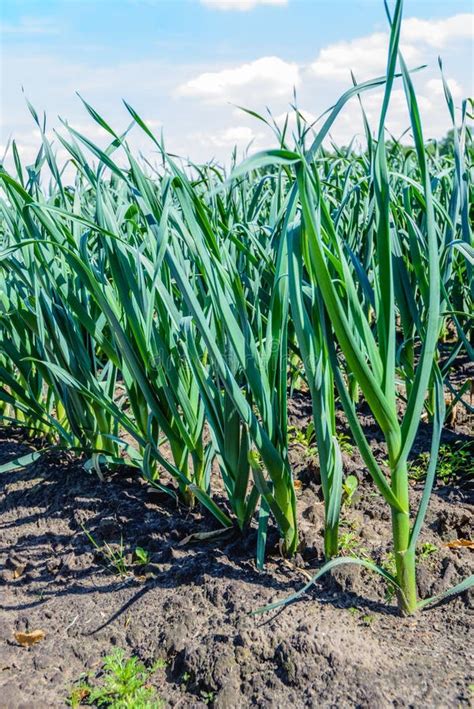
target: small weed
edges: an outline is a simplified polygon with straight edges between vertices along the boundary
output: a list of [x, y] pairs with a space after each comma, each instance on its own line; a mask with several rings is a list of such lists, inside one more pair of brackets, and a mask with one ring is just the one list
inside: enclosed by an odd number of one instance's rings
[[354, 495], [356, 493], [358, 486], [358, 480], [356, 476], [352, 475], [348, 475], [343, 482], [343, 504], [349, 506], [352, 504]]
[[441, 446], [437, 472], [438, 478], [446, 484], [461, 475], [471, 476], [474, 472], [474, 459], [468, 443], [458, 447], [451, 447], [447, 445]]
[[413, 461], [409, 465], [409, 478], [415, 481], [419, 481], [423, 480], [426, 475], [426, 471], [429, 463], [430, 456], [428, 452], [423, 452]]
[[114, 572], [121, 576], [127, 575], [129, 571], [126, 564], [124, 551], [123, 538], [121, 537], [120, 543], [118, 549], [114, 549], [107, 543], [105, 543], [101, 546], [87, 529], [82, 525], [81, 525], [84, 532], [91, 543], [107, 563], [107, 566], [112, 568]]
[[158, 696], [155, 689], [149, 685], [149, 679], [158, 670], [166, 665], [165, 660], [158, 660], [151, 668], [147, 668], [136, 657], [126, 658], [123, 649], [118, 649], [105, 658], [99, 675], [95, 678], [89, 673], [71, 690], [67, 704], [74, 709], [83, 706], [107, 707], [111, 709], [161, 709], [165, 704]]
[[421, 560], [425, 560], [438, 551], [438, 547], [430, 542], [424, 542], [418, 550], [418, 558]]
[[74, 709], [81, 707], [88, 694], [88, 690], [85, 684], [78, 684], [70, 690], [69, 696], [66, 700], [66, 704]]
[[304, 368], [303, 364], [299, 358], [290, 357], [289, 367], [290, 367], [289, 373], [289, 377], [290, 391], [293, 392], [294, 390], [299, 391], [303, 391], [307, 390], [308, 386], [306, 381]]
[[141, 547], [137, 546], [134, 553], [135, 563], [139, 566], [145, 566], [150, 563], [151, 557], [150, 552]]
[[288, 426], [288, 435], [290, 444], [306, 444], [304, 433], [301, 429], [299, 429], [295, 426]]
[[200, 695], [203, 702], [207, 705], [211, 704], [214, 702], [215, 696], [215, 692], [201, 690]]
[[349, 455], [352, 455], [354, 451], [354, 447], [349, 436], [343, 433], [337, 432], [336, 436], [338, 441], [341, 452], [345, 453]]
[[[393, 576], [396, 576], [396, 567], [395, 554], [392, 552], [388, 552], [382, 560], [381, 566], [385, 571]], [[395, 594], [396, 590], [394, 585], [390, 583], [387, 583], [385, 595], [385, 599], [387, 603], [391, 602]]]
[[367, 626], [369, 626], [375, 621], [375, 616], [370, 614], [362, 614], [361, 610], [355, 607], [350, 607], [348, 610], [353, 617], [359, 620]]
[[295, 444], [302, 446], [305, 450], [307, 454], [312, 454], [314, 451], [313, 445], [314, 437], [314, 426], [313, 422], [310, 422], [305, 430], [300, 429], [295, 426], [290, 426], [288, 430], [289, 434], [289, 439], [290, 443]]
[[[462, 475], [471, 476], [474, 472], [474, 459], [468, 442], [461, 446], [443, 445], [440, 448], [437, 469], [436, 473], [438, 480], [445, 484], [449, 484], [458, 477]], [[409, 465], [409, 475], [412, 480], [420, 481], [425, 478], [431, 455], [427, 452], [423, 452]]]
[[339, 546], [339, 552], [348, 554], [353, 551], [357, 548], [358, 544], [357, 538], [353, 532], [345, 532], [340, 534], [338, 542]]
[[119, 548], [115, 550], [105, 542], [102, 552], [109, 565], [114, 569], [116, 573], [122, 576], [127, 574], [128, 572], [127, 566], [125, 561], [124, 552], [123, 540], [121, 536]]
[[338, 542], [339, 552], [343, 555], [351, 555], [359, 558], [368, 560], [370, 559], [368, 551], [365, 547], [360, 546], [360, 543], [353, 531], [340, 533]]
[[360, 526], [359, 522], [355, 519], [342, 519], [340, 523], [340, 528], [343, 529], [347, 529], [353, 532], [357, 532], [359, 530]]

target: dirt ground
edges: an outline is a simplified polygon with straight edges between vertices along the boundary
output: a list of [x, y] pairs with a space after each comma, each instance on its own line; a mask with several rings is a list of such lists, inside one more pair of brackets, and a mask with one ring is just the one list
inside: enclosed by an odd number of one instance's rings
[[[470, 623], [474, 601], [469, 592], [408, 619], [400, 617], [383, 581], [359, 567], [345, 567], [319, 583], [303, 599], [281, 611], [252, 617], [250, 611], [298, 590], [321, 563], [323, 510], [316, 462], [302, 446], [293, 446], [292, 457], [297, 477], [302, 549], [292, 564], [280, 558], [274, 532], [266, 572], [257, 572], [254, 561], [256, 534], [254, 530], [243, 543], [238, 537], [181, 545], [190, 534], [216, 528], [216, 522], [198, 509], [191, 512], [177, 509], [174, 502], [150, 491], [130, 468], [108, 475], [104, 482], [83, 470], [81, 461], [69, 455], [50, 454], [24, 470], [3, 474], [0, 489], [0, 706], [6, 709], [64, 707], [72, 686], [84, 671], [100, 667], [102, 657], [118, 647], [148, 663], [163, 657], [167, 665], [151, 679], [168, 707], [371, 707], [469, 707], [473, 689]], [[420, 544], [419, 596], [428, 597], [472, 574], [472, 549], [445, 546], [452, 540], [471, 538], [474, 507], [468, 480], [436, 485]], [[343, 533], [346, 553], [355, 553], [388, 564], [390, 524], [388, 512], [367, 476], [356, 451], [344, 451], [345, 470], [357, 475], [361, 484], [351, 505], [344, 507]], [[0, 464], [31, 450], [31, 444], [13, 430], [0, 430]], [[84, 530], [100, 545], [107, 543], [117, 550], [122, 538], [128, 573], [120, 575], [108, 568]], [[292, 400], [292, 421], [303, 428], [310, 415], [309, 402], [301, 395]], [[13, 632], [43, 629], [46, 639], [30, 648], [19, 646]], [[139, 545], [151, 553], [151, 561], [145, 570], [135, 567], [131, 553]], [[467, 441], [465, 425], [446, 433], [445, 441]], [[418, 453], [426, 449], [425, 431], [418, 441]], [[413, 483], [413, 501], [419, 497], [419, 483]]]

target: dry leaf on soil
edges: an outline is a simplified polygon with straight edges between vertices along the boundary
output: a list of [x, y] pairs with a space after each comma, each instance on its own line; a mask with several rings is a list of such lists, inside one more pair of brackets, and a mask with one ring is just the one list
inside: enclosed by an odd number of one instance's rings
[[474, 548], [474, 542], [473, 540], [465, 539], [457, 539], [449, 542], [444, 545], [445, 547], [452, 548], [460, 548], [465, 547], [470, 548]]
[[12, 575], [13, 579], [17, 579], [21, 577], [23, 574], [26, 568], [26, 564], [22, 564], [17, 566]]
[[30, 647], [35, 644], [41, 641], [45, 638], [45, 634], [43, 630], [38, 629], [30, 632], [15, 632], [14, 634], [15, 638], [19, 644], [25, 647]]

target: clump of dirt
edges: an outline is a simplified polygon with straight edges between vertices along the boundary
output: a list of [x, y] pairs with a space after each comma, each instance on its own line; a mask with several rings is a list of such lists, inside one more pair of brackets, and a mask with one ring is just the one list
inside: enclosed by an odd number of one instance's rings
[[[7, 707], [63, 707], [73, 684], [84, 671], [100, 667], [102, 658], [118, 646], [149, 664], [161, 658], [167, 665], [152, 676], [158, 692], [169, 706], [202, 707], [304, 707], [469, 706], [470, 698], [468, 625], [473, 598], [467, 593], [409, 619], [398, 617], [394, 598], [381, 579], [360, 568], [347, 566], [320, 583], [299, 602], [277, 613], [252, 616], [250, 612], [301, 587], [322, 562], [323, 507], [315, 457], [295, 445], [291, 455], [302, 484], [297, 488], [302, 548], [292, 563], [280, 558], [274, 529], [266, 571], [258, 573], [254, 565], [255, 529], [243, 540], [236, 535], [181, 545], [191, 534], [217, 528], [215, 521], [200, 510], [179, 510], [171, 499], [152, 493], [134, 471], [125, 467], [102, 481], [84, 472], [81, 461], [66, 454], [49, 454], [24, 470], [3, 474], [0, 495], [0, 705]], [[418, 582], [420, 597], [430, 597], [472, 573], [472, 552], [467, 546], [452, 547], [453, 541], [470, 537], [474, 509], [463, 486], [440, 485], [434, 491], [420, 545]], [[345, 445], [345, 468], [359, 478], [359, 488], [350, 505], [345, 505], [341, 529], [342, 553], [360, 555], [390, 567], [390, 521], [388, 511], [368, 478], [358, 452]], [[0, 432], [0, 464], [17, 457], [31, 448], [17, 431]], [[311, 413], [307, 400], [295, 397], [291, 411], [296, 424], [303, 428]], [[29, 648], [18, 645], [13, 633], [43, 629], [46, 638]], [[148, 564], [138, 565], [134, 553], [138, 545], [148, 552]], [[419, 483], [413, 483], [413, 502], [420, 498]], [[422, 437], [418, 442], [420, 452], [426, 447]], [[374, 449], [379, 445], [374, 428]]]

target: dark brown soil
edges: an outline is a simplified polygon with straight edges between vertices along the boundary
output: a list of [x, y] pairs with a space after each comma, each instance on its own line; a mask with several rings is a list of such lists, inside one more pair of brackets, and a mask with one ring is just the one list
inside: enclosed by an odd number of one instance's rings
[[[180, 545], [190, 534], [216, 528], [215, 522], [198, 510], [187, 512], [152, 492], [128, 469], [109, 475], [104, 483], [82, 470], [82, 462], [67, 455], [50, 454], [25, 470], [3, 474], [0, 491], [0, 707], [65, 707], [70, 689], [84, 671], [100, 667], [102, 658], [117, 646], [149, 663], [163, 657], [168, 664], [151, 679], [168, 706], [263, 707], [468, 707], [472, 696], [469, 632], [473, 601], [468, 592], [410, 618], [400, 618], [382, 580], [358, 567], [345, 567], [318, 585], [299, 602], [277, 613], [252, 616], [248, 612], [297, 590], [322, 562], [322, 505], [315, 460], [300, 446], [291, 452], [301, 484], [298, 490], [302, 545], [300, 554], [292, 564], [279, 557], [276, 539], [264, 573], [257, 573], [254, 562], [255, 531], [243, 541], [237, 537]], [[472, 533], [473, 508], [466, 479], [436, 486], [420, 543], [419, 590], [421, 597], [430, 597], [472, 573], [472, 549], [445, 546], [455, 539], [469, 539]], [[390, 522], [387, 509], [366, 477], [362, 462], [354, 451], [344, 453], [346, 470], [356, 474], [361, 482], [354, 502], [344, 510], [345, 553], [356, 553], [386, 564], [390, 562]], [[122, 537], [128, 573], [121, 576], [108, 567], [86, 536], [85, 528], [101, 546], [106, 542], [117, 550]], [[17, 432], [5, 431], [0, 432], [0, 464], [32, 449]], [[17, 644], [13, 632], [43, 629], [46, 639], [28, 649]], [[302, 395], [292, 403], [294, 422], [303, 426], [311, 411]], [[144, 571], [132, 563], [132, 551], [139, 545], [151, 553], [151, 562]], [[466, 440], [465, 429], [446, 433], [448, 443]], [[427, 446], [421, 435], [418, 445], [419, 453]], [[413, 501], [419, 497], [419, 488], [413, 484]]]

